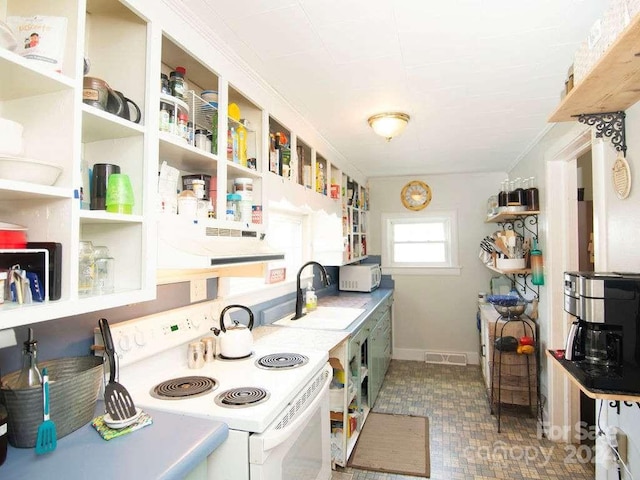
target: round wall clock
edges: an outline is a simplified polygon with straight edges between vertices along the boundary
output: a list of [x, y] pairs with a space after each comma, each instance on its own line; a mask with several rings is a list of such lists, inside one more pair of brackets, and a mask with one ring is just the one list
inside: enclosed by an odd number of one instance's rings
[[424, 209], [430, 202], [432, 198], [432, 193], [430, 187], [422, 181], [415, 180], [407, 183], [403, 188], [401, 192], [401, 200], [404, 206], [408, 209], [416, 211]]

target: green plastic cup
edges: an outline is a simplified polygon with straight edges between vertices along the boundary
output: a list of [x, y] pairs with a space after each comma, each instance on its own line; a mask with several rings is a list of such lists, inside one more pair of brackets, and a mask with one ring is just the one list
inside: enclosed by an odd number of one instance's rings
[[131, 214], [134, 203], [134, 198], [133, 189], [128, 175], [124, 174], [111, 174], [108, 179], [106, 198], [106, 211], [112, 213]]

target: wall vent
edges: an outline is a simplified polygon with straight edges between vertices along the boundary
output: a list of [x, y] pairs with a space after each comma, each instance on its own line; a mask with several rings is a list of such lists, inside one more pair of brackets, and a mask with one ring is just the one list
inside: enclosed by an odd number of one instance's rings
[[436, 352], [426, 351], [425, 354], [425, 361], [426, 363], [454, 365], [465, 366], [467, 365], [467, 358], [466, 354], [462, 353], [444, 352]]

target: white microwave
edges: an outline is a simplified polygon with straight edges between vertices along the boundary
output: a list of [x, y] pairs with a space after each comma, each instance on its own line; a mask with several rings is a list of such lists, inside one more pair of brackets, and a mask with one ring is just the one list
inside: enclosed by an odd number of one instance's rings
[[359, 265], [348, 265], [340, 267], [339, 272], [339, 291], [371, 292], [379, 287], [381, 279], [381, 269], [379, 264], [361, 264]]

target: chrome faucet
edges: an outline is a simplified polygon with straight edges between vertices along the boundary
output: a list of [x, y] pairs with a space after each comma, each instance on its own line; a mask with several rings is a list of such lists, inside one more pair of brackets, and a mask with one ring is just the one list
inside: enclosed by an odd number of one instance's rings
[[321, 277], [323, 284], [325, 287], [329, 285], [329, 277], [326, 270], [324, 266], [319, 263], [315, 261], [310, 261], [301, 266], [297, 274], [296, 287], [296, 305], [295, 316], [290, 320], [295, 320], [299, 319], [304, 315], [302, 312], [302, 307], [304, 302], [303, 298], [303, 294], [301, 286], [301, 275], [303, 271], [307, 266], [312, 265], [317, 265], [320, 269]]

